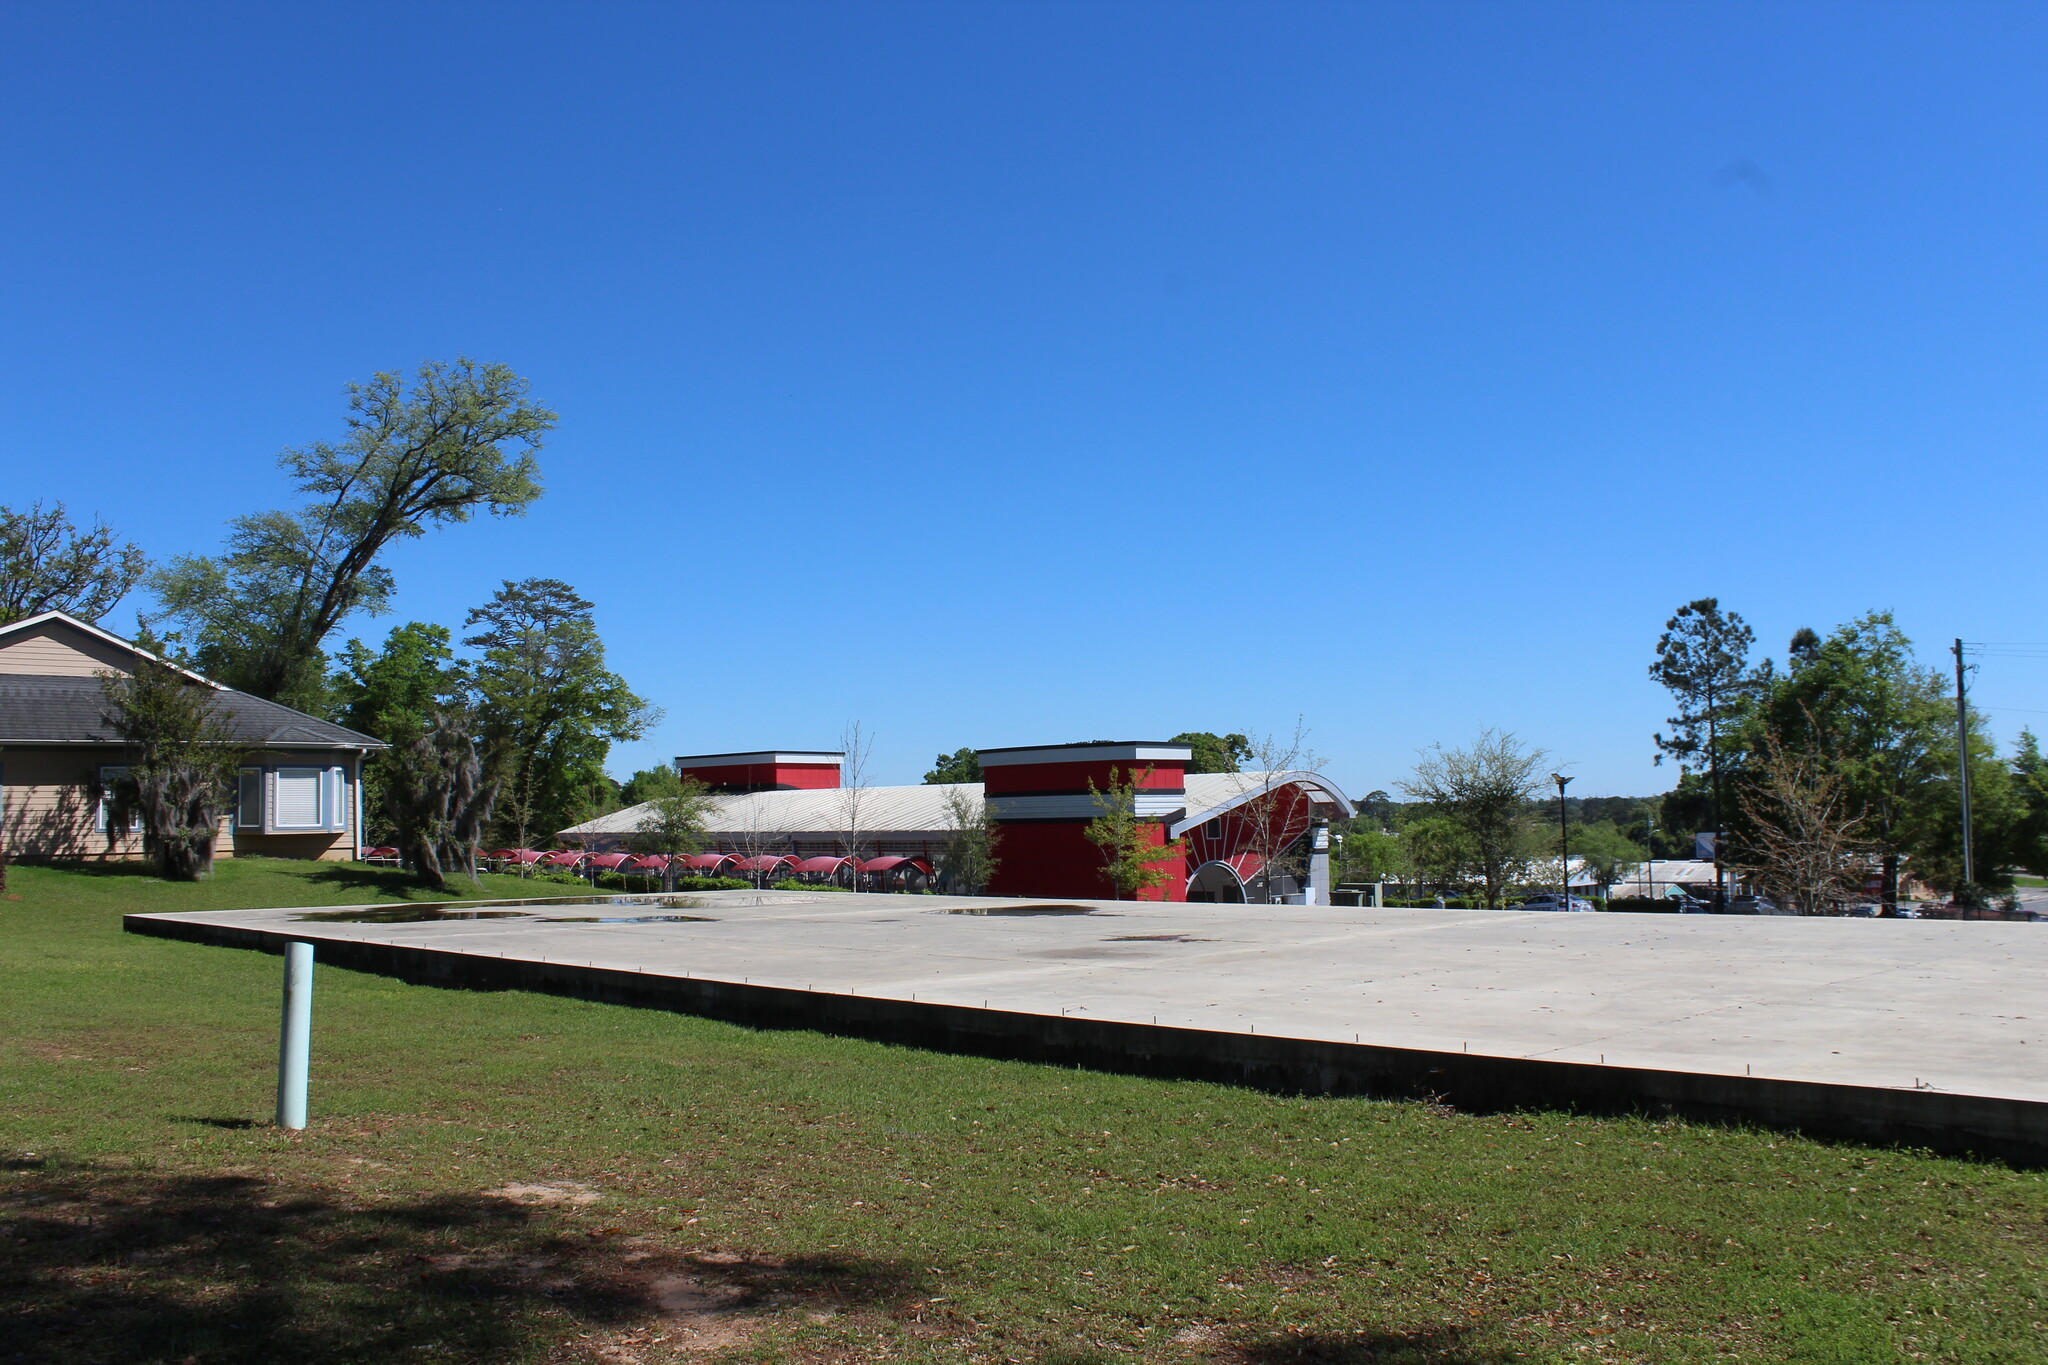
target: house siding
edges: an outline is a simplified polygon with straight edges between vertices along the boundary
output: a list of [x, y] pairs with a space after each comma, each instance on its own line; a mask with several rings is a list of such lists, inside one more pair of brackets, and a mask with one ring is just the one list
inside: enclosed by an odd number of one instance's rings
[[[0, 749], [0, 846], [13, 858], [95, 861], [131, 860], [146, 857], [140, 835], [124, 834], [113, 838], [95, 829], [97, 808], [90, 791], [101, 766], [129, 762], [130, 752], [121, 746], [70, 745], [60, 746], [9, 745]], [[235, 828], [233, 809], [223, 818], [215, 848], [217, 857], [259, 856], [336, 861], [350, 860], [356, 852], [356, 788], [361, 768], [355, 755], [321, 751], [263, 751], [247, 755], [244, 764], [325, 767], [340, 765], [348, 771], [347, 799], [343, 803], [343, 829], [332, 831], [277, 833]]]
[[51, 621], [0, 640], [0, 673], [77, 677], [89, 677], [106, 671], [126, 675], [135, 660], [118, 647], [59, 621]]

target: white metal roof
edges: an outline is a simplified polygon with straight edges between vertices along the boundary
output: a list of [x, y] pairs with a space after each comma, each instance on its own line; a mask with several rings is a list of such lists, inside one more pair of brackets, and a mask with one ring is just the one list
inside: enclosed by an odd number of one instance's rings
[[1192, 752], [1191, 745], [1160, 741], [1095, 741], [1076, 745], [1047, 745], [999, 748], [976, 751], [977, 759], [984, 768], [1007, 765], [1113, 761], [1130, 762], [1186, 762]]
[[[707, 831], [713, 834], [775, 834], [831, 836], [848, 829], [847, 789], [769, 791], [756, 793], [712, 796]], [[870, 834], [940, 832], [947, 829], [946, 794], [958, 791], [980, 800], [984, 784], [970, 783], [860, 788], [859, 825]], [[1350, 816], [1351, 804], [1332, 784], [1313, 772], [1193, 774], [1186, 776], [1186, 818], [1171, 826], [1172, 837], [1283, 781], [1300, 781]], [[643, 804], [607, 814], [560, 832], [563, 838], [618, 837], [635, 833], [648, 808]]]
[[779, 763], [829, 765], [839, 766], [845, 755], [840, 751], [749, 751], [736, 753], [706, 754], [677, 756], [674, 761], [678, 765], [714, 766], [765, 765]]

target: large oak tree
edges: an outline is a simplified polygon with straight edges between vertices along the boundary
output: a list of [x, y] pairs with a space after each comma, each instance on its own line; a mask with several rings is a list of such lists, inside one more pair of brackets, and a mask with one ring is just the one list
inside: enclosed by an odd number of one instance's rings
[[384, 611], [395, 584], [378, 557], [393, 540], [424, 535], [429, 528], [468, 520], [479, 509], [498, 515], [517, 515], [542, 494], [534, 455], [557, 415], [528, 399], [528, 383], [505, 366], [461, 360], [423, 364], [409, 381], [391, 371], [349, 388], [348, 436], [285, 451], [278, 460], [307, 498], [302, 507], [234, 518], [225, 553], [218, 556], [180, 556], [159, 571], [151, 582], [169, 617], [188, 631], [197, 664], [214, 678], [257, 695], [318, 711], [324, 698], [326, 639], [349, 615]]

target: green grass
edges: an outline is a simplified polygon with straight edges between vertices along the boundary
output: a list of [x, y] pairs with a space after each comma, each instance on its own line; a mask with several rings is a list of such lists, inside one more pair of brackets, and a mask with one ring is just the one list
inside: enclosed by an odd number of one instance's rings
[[0, 1360], [48, 1362], [642, 1361], [1223, 1362], [1787, 1361], [2048, 1361], [2048, 1183], [2034, 1171], [1686, 1123], [1531, 1114], [1478, 1116], [1407, 1103], [1308, 1099], [964, 1058], [525, 994], [442, 991], [324, 967], [318, 975], [312, 1127], [296, 1138], [269, 1129], [280, 965], [269, 956], [121, 934], [120, 912], [401, 898], [398, 874], [247, 859], [200, 885], [167, 885], [134, 873], [14, 868], [0, 917]]

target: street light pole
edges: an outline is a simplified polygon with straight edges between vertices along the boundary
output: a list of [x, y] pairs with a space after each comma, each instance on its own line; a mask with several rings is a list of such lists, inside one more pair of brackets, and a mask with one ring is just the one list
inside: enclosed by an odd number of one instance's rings
[[1956, 690], [1956, 714], [1961, 833], [1962, 878], [1973, 897], [1975, 887], [1972, 842], [1967, 714], [1965, 683], [1964, 642], [1958, 637], [1954, 642]]
[[1559, 798], [1561, 861], [1560, 877], [1564, 909], [1570, 910], [1568, 827], [1566, 801], [1566, 789], [1572, 778], [1553, 773], [1552, 778], [1557, 785]]
[[1645, 865], [1648, 878], [1648, 897], [1653, 903], [1656, 897], [1654, 863], [1656, 858], [1654, 816], [1645, 813], [1645, 838], [1647, 858]]

